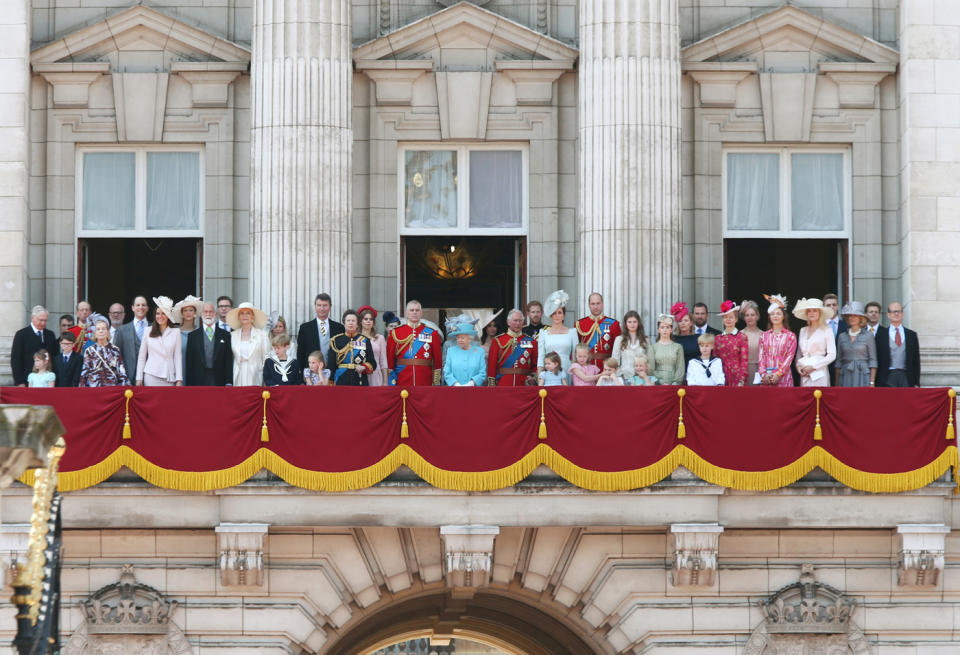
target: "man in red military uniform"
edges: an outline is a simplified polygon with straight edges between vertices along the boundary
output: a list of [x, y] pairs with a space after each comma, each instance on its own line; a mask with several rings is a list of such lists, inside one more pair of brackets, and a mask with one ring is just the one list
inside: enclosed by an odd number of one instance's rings
[[603, 297], [598, 293], [592, 293], [588, 300], [590, 315], [575, 322], [579, 341], [588, 345], [591, 350], [590, 363], [594, 364], [602, 370], [604, 360], [610, 357], [616, 337], [621, 334], [621, 326], [617, 320], [604, 316]]
[[524, 386], [535, 375], [538, 357], [536, 339], [522, 332], [524, 316], [518, 309], [512, 309], [507, 317], [508, 331], [493, 338], [488, 355], [487, 368], [487, 376], [488, 386]]
[[411, 300], [406, 304], [406, 323], [392, 330], [387, 340], [387, 352], [388, 384], [401, 387], [439, 385], [442, 371], [442, 342], [438, 331], [420, 322], [423, 310], [419, 301]]

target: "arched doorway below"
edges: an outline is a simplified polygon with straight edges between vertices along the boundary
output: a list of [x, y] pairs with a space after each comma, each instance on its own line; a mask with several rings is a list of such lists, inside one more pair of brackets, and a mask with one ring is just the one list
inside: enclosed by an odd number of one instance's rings
[[[464, 653], [468, 655], [608, 655], [608, 651], [568, 620], [522, 598], [503, 592], [488, 590], [462, 597], [453, 592], [437, 590], [393, 602], [346, 626], [342, 635], [320, 651], [321, 655], [392, 655], [394, 646], [407, 644], [411, 648], [421, 647], [425, 641], [429, 646], [423, 655], [443, 655]], [[419, 655], [415, 649], [404, 651], [409, 655]], [[458, 648], [450, 650], [451, 644]]]

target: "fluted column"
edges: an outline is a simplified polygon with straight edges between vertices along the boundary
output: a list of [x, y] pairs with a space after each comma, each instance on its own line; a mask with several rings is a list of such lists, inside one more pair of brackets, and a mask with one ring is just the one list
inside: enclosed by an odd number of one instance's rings
[[321, 291], [331, 294], [335, 315], [349, 306], [352, 271], [351, 238], [352, 76], [350, 0], [255, 0], [251, 73], [252, 100], [251, 151], [251, 300], [265, 311], [280, 310], [291, 327], [313, 315], [313, 297]]
[[579, 305], [584, 310], [590, 292], [597, 291], [605, 295], [607, 314], [621, 315], [627, 309], [639, 309], [649, 331], [655, 329], [655, 317], [679, 297], [681, 287], [680, 50], [678, 0], [580, 0], [579, 123]]

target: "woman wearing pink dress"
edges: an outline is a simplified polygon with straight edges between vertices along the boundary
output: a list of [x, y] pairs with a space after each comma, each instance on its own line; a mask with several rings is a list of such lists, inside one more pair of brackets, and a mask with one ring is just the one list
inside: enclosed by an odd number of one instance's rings
[[381, 334], [377, 333], [375, 328], [376, 310], [368, 305], [364, 305], [359, 311], [361, 322], [361, 334], [370, 340], [376, 363], [376, 369], [367, 375], [367, 382], [369, 386], [385, 386], [384, 373], [387, 367], [386, 338]]
[[794, 387], [791, 371], [791, 367], [797, 348], [797, 337], [784, 324], [786, 316], [787, 299], [780, 294], [768, 295], [763, 296], [769, 301], [768, 314], [771, 327], [761, 335], [760, 341], [758, 365], [761, 384], [768, 386], [787, 387]]
[[725, 386], [744, 386], [747, 377], [749, 344], [747, 339], [747, 335], [735, 328], [739, 313], [739, 307], [729, 299], [721, 304], [721, 315], [724, 329], [721, 335], [716, 336], [714, 353], [722, 362], [725, 380]]
[[829, 364], [836, 360], [836, 341], [831, 328], [825, 322], [833, 317], [834, 309], [825, 306], [819, 298], [806, 299], [802, 298], [794, 308], [793, 312], [796, 317], [807, 321], [807, 326], [801, 328], [798, 343], [798, 355], [796, 361], [796, 367], [801, 376], [800, 386], [809, 387], [830, 387]]

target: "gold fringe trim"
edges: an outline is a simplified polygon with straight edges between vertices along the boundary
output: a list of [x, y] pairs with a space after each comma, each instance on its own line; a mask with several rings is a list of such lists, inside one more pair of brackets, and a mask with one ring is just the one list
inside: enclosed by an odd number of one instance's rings
[[[154, 465], [127, 446], [121, 446], [101, 462], [82, 470], [59, 473], [59, 486], [62, 491], [74, 491], [99, 484], [125, 465], [154, 486], [183, 491], [205, 491], [239, 485], [263, 468], [271, 471], [293, 486], [318, 491], [338, 492], [367, 488], [379, 482], [405, 464], [433, 487], [459, 491], [489, 491], [512, 486], [526, 477], [538, 466], [544, 464], [575, 486], [592, 491], [622, 491], [650, 486], [664, 479], [679, 466], [684, 466], [706, 482], [733, 489], [761, 491], [779, 488], [793, 483], [818, 466], [849, 488], [875, 493], [895, 493], [924, 487], [940, 477], [952, 466], [956, 477], [960, 461], [957, 446], [949, 446], [932, 462], [915, 470], [889, 474], [864, 472], [844, 464], [817, 445], [797, 460], [781, 468], [758, 472], [727, 469], [711, 464], [685, 446], [679, 445], [658, 461], [644, 468], [613, 472], [594, 471], [577, 466], [544, 443], [539, 443], [524, 457], [507, 467], [483, 472], [447, 471], [431, 464], [407, 445], [401, 444], [380, 461], [366, 468], [347, 472], [326, 472], [303, 469], [288, 463], [274, 452], [261, 448], [244, 461], [228, 469], [206, 472], [176, 471]], [[29, 470], [19, 479], [26, 484], [33, 484], [34, 472]]]

